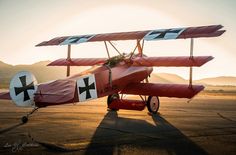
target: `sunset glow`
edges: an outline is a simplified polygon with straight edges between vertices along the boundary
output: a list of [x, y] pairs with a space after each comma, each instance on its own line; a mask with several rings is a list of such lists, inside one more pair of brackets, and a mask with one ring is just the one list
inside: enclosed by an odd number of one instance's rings
[[[205, 25], [222, 24], [227, 31], [223, 36], [217, 38], [199, 39], [195, 39], [194, 55], [213, 55], [215, 59], [202, 67], [194, 69], [194, 79], [216, 76], [236, 76], [236, 69], [230, 70], [235, 64], [235, 47], [233, 41], [236, 34], [233, 29], [236, 24], [232, 19], [235, 12], [232, 8], [233, 1], [214, 1], [214, 4], [203, 1], [184, 1], [178, 2], [154, 1], [122, 1], [112, 2], [104, 0], [97, 2], [91, 1], [87, 2], [83, 1], [72, 1], [61, 2], [53, 1], [45, 1], [41, 2], [35, 1], [0, 1], [1, 32], [0, 61], [11, 64], [29, 64], [45, 60], [54, 60], [66, 56], [66, 46], [50, 47], [35, 47], [35, 45], [41, 42], [58, 36], [71, 35], [129, 31], [154, 29]], [[149, 56], [162, 56], [189, 55], [189, 40], [174, 40], [170, 41], [153, 41], [145, 43], [144, 53]], [[72, 57], [107, 57], [103, 43], [97, 42], [72, 46]], [[156, 68], [155, 72], [168, 72], [178, 74], [188, 79], [188, 68]], [[130, 52], [134, 46], [135, 41], [120, 41], [115, 44], [122, 52]], [[111, 54], [116, 55], [115, 50]], [[221, 6], [221, 11], [217, 9]]]

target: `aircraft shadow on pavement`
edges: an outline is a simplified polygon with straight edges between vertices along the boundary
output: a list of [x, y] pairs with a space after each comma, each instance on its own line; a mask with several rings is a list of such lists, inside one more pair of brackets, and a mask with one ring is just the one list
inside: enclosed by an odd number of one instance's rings
[[208, 153], [200, 147], [187, 137], [178, 129], [172, 125], [165, 119], [159, 115], [151, 115], [153, 122], [152, 124], [144, 120], [128, 118], [118, 117], [118, 113], [115, 111], [109, 111], [99, 125], [92, 138], [90, 143], [86, 149], [85, 154], [119, 154], [125, 151], [125, 153], [140, 154], [154, 153], [162, 152], [166, 152], [166, 154], [175, 154], [179, 155], [186, 154], [202, 154], [204, 155]]

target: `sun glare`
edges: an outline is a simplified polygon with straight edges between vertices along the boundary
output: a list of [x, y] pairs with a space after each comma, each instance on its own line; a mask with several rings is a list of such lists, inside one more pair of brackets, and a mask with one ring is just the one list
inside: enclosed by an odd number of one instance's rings
[[[17, 52], [13, 52], [15, 56], [10, 58], [8, 63], [15, 64], [29, 64], [40, 61], [47, 60], [53, 60], [66, 57], [66, 46], [35, 47], [33, 46], [44, 40], [50, 39], [54, 37], [69, 35], [94, 34], [99, 33], [120, 32], [140, 30], [159, 29], [163, 28], [184, 27], [183, 22], [176, 20], [179, 18], [174, 18], [167, 15], [162, 12], [149, 7], [134, 6], [128, 5], [106, 5], [108, 6], [97, 7], [93, 7], [72, 16], [63, 16], [56, 24], [48, 26], [48, 29], [38, 34], [35, 38], [29, 39], [28, 43], [18, 48], [16, 46]], [[151, 41], [145, 43], [144, 53], [149, 56], [178, 56], [189, 55], [189, 40], [167, 40], [163, 41]], [[103, 42], [95, 42], [87, 43], [72, 46], [72, 57], [107, 57]], [[225, 53], [223, 49], [212, 44], [210, 44], [215, 42], [208, 42], [207, 39], [196, 39], [195, 43], [194, 52], [195, 55], [212, 55], [217, 58], [221, 58]], [[228, 59], [217, 59], [200, 68], [194, 69], [194, 79], [200, 79], [198, 78], [213, 76], [210, 72], [217, 73], [218, 69], [222, 63], [226, 63]], [[188, 69], [184, 68], [156, 68], [154, 72], [168, 72], [178, 74], [187, 79], [188, 77]], [[135, 45], [135, 41], [120, 41], [114, 43], [121, 52], [128, 53], [132, 51]], [[117, 53], [113, 50], [111, 50], [111, 55], [116, 55]], [[195, 27], [200, 25], [191, 25]]]

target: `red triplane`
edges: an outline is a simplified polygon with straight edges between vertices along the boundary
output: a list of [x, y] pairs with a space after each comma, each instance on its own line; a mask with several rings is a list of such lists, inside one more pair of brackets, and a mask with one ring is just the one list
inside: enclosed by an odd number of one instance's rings
[[[140, 31], [116, 33], [97, 34], [89, 35], [68, 36], [58, 37], [51, 40], [43, 42], [35, 46], [68, 45], [68, 54], [66, 59], [59, 59], [48, 64], [48, 66], [67, 66], [67, 78], [53, 81], [46, 83], [37, 84], [35, 77], [30, 72], [19, 72], [13, 77], [10, 83], [9, 92], [0, 93], [0, 99], [11, 99], [17, 106], [33, 106], [32, 112], [22, 118], [22, 122], [26, 123], [30, 114], [42, 107], [86, 101], [106, 96], [108, 96], [107, 101], [108, 108], [115, 110], [121, 109], [138, 110], [143, 110], [146, 105], [150, 113], [157, 113], [160, 105], [159, 97], [191, 98], [204, 89], [203, 85], [192, 85], [192, 67], [199, 67], [214, 58], [211, 56], [193, 56], [193, 38], [208, 37], [216, 37], [223, 34], [226, 30], [221, 30], [223, 26], [219, 25], [179, 28]], [[190, 56], [166, 57], [148, 57], [143, 54], [144, 41], [175, 39], [186, 39], [191, 38]], [[161, 67], [159, 66], [170, 67], [190, 67], [190, 76], [189, 85], [179, 84], [167, 84], [149, 83], [148, 78], [152, 72], [154, 67]], [[107, 52], [108, 58], [71, 58], [71, 45], [96, 41], [103, 41]], [[136, 40], [137, 44], [132, 52], [128, 54], [122, 54], [114, 45], [111, 41], [116, 41], [119, 40]], [[72, 76], [70, 76], [70, 66], [93, 66], [90, 69]], [[123, 98], [123, 94], [139, 95], [141, 100], [129, 100]], [[110, 57], [108, 46], [109, 43], [118, 53], [118, 56]]]

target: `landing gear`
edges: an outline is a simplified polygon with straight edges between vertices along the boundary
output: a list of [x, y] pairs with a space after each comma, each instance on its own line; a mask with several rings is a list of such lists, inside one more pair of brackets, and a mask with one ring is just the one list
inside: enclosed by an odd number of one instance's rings
[[21, 120], [23, 124], [27, 123], [28, 121], [28, 117], [40, 108], [36, 107], [32, 110], [32, 111], [25, 116], [22, 117]]
[[28, 119], [28, 117], [27, 116], [23, 116], [21, 119], [21, 120], [23, 124], [27, 123]]
[[159, 109], [160, 104], [158, 96], [149, 96], [148, 98], [147, 105], [148, 111], [151, 113], [156, 114]]
[[112, 109], [114, 108], [110, 109], [109, 106], [112, 102], [112, 101], [116, 100], [120, 98], [119, 95], [120, 94], [111, 94], [113, 95], [109, 95], [107, 99], [107, 103], [108, 109], [113, 110], [111, 111], [116, 111], [119, 109]]

